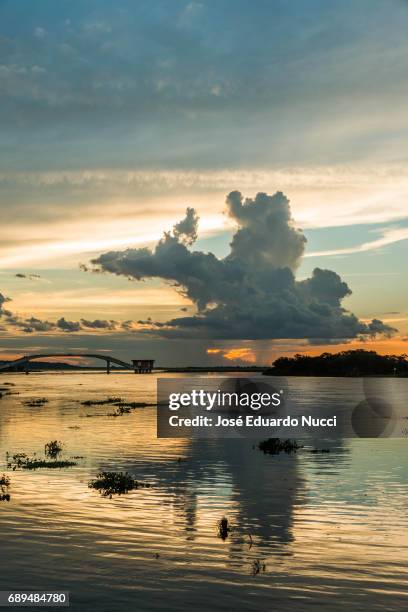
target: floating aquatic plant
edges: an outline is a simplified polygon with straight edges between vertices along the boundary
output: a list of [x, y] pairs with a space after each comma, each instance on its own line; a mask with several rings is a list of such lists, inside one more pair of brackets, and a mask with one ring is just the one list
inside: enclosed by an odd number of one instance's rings
[[77, 465], [75, 461], [70, 460], [58, 459], [58, 456], [61, 454], [63, 446], [61, 442], [56, 440], [45, 443], [44, 450], [45, 459], [38, 458], [34, 453], [34, 457], [30, 457], [25, 453], [16, 453], [10, 457], [7, 452], [7, 466], [14, 471], [17, 469], [34, 470], [42, 468], [60, 469]]
[[125, 414], [129, 414], [131, 412], [131, 408], [125, 405], [119, 405], [117, 408], [116, 412], [112, 413], [109, 413], [107, 416], [117, 417]]
[[155, 403], [137, 402], [129, 402], [124, 399], [120, 397], [107, 397], [109, 398], [98, 400], [90, 400], [92, 399], [82, 401], [81, 405], [85, 406], [116, 405], [119, 407], [125, 407], [131, 409], [142, 407], [157, 405]]
[[135, 479], [129, 474], [126, 472], [102, 472], [97, 475], [96, 479], [92, 480], [88, 483], [89, 488], [97, 489], [103, 496], [112, 498], [111, 497], [116, 494], [118, 495], [125, 494], [135, 489], [142, 488], [149, 488], [151, 484], [143, 483]]
[[126, 414], [130, 414], [132, 410], [137, 408], [156, 405], [155, 403], [137, 402], [130, 402], [126, 401], [122, 398], [118, 397], [110, 397], [100, 400], [85, 400], [81, 402], [81, 405], [86, 406], [92, 406], [111, 405], [116, 406], [116, 411], [108, 413], [98, 413], [88, 414], [84, 415], [88, 418], [101, 417], [103, 416], [116, 417], [122, 416]]
[[4, 473], [1, 477], [0, 475], [0, 487], [8, 487], [10, 484], [10, 480]]
[[0, 478], [0, 501], [10, 501], [10, 493], [9, 495], [8, 489], [10, 484], [10, 480], [7, 476], [3, 474]]
[[18, 469], [33, 470], [44, 468], [58, 469], [75, 466], [78, 463], [68, 460], [49, 460], [39, 459], [35, 457], [30, 457], [23, 453], [19, 453], [12, 456], [11, 460], [8, 460], [7, 467], [14, 470]]
[[43, 397], [44, 398], [37, 398], [24, 401], [23, 404], [30, 407], [40, 407], [44, 405], [49, 401], [48, 399]]
[[278, 438], [270, 438], [259, 443], [258, 448], [266, 454], [277, 455], [283, 452], [288, 453], [286, 454], [295, 453], [299, 449], [303, 447], [294, 440], [286, 439], [288, 440], [282, 440]]
[[119, 404], [123, 403], [124, 401], [122, 398], [118, 397], [108, 397], [108, 398], [101, 400], [86, 400], [81, 402], [81, 405], [87, 406], [98, 405]]
[[152, 402], [124, 402], [120, 405], [133, 409], [142, 407], [155, 406], [158, 404]]
[[62, 443], [56, 440], [54, 440], [45, 444], [45, 455], [55, 460], [62, 451]]
[[66, 460], [62, 460], [52, 461], [32, 459], [28, 459], [25, 464], [21, 465], [23, 469], [34, 470], [41, 468], [46, 468], [59, 469], [63, 468], [70, 467], [77, 465], [77, 462]]
[[252, 575], [254, 576], [262, 572], [266, 572], [266, 564], [259, 559], [254, 559], [252, 563], [251, 570]]

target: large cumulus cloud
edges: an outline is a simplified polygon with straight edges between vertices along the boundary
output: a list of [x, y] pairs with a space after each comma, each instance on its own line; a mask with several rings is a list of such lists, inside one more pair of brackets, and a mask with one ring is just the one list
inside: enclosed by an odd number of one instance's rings
[[92, 261], [94, 269], [140, 280], [147, 278], [160, 278], [171, 282], [197, 306], [196, 315], [180, 317], [159, 324], [148, 322], [151, 329], [162, 336], [195, 338], [246, 339], [310, 338], [343, 339], [392, 333], [396, 330], [376, 319], [367, 324], [342, 307], [342, 300], [352, 292], [347, 284], [333, 271], [316, 268], [309, 279], [296, 281], [295, 273], [304, 251], [306, 240], [302, 232], [294, 227], [288, 199], [280, 191], [273, 195], [258, 193], [255, 198], [244, 198], [235, 190], [226, 199], [227, 212], [236, 223], [237, 229], [231, 241], [229, 254], [221, 260], [212, 254], [192, 250], [191, 246], [197, 235], [197, 216], [193, 209], [187, 209], [186, 218], [175, 225], [172, 232], [166, 232], [154, 249], [140, 248], [106, 252]]

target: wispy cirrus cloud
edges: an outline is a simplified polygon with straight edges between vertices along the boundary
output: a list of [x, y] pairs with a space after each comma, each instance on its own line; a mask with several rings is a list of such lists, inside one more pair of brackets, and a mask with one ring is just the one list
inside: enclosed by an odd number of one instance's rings
[[355, 246], [342, 248], [325, 250], [305, 253], [305, 257], [315, 257], [345, 255], [357, 253], [362, 253], [374, 250], [381, 249], [381, 248], [404, 240], [408, 240], [408, 227], [402, 228], [394, 228], [384, 229], [381, 237], [375, 240], [366, 242]]

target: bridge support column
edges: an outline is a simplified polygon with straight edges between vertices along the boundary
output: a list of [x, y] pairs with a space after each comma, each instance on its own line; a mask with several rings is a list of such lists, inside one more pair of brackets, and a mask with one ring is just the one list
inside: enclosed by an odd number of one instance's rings
[[111, 364], [110, 359], [107, 359], [106, 362], [106, 373], [109, 374], [110, 374], [110, 368]]

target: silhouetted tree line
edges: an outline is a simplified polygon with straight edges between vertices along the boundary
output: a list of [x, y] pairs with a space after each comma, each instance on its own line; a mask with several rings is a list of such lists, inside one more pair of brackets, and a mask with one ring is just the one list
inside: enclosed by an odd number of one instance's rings
[[274, 361], [272, 366], [263, 373], [269, 375], [296, 376], [368, 376], [372, 375], [387, 376], [408, 376], [408, 355], [381, 355], [373, 351], [360, 349], [339, 352], [334, 354], [325, 352], [318, 356], [310, 356], [297, 354], [293, 357], [281, 357]]

